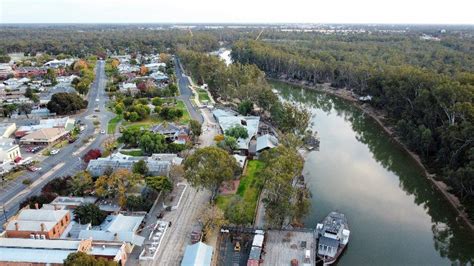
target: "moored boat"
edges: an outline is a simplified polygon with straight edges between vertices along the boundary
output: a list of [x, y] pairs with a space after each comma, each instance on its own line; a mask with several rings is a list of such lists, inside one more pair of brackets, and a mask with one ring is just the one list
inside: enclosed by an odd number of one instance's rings
[[318, 236], [317, 255], [318, 259], [322, 262], [323, 265], [330, 265], [337, 261], [340, 256], [348, 244], [350, 233], [347, 220], [344, 214], [336, 212], [332, 212], [324, 218], [322, 222], [317, 224], [316, 228], [317, 238]]

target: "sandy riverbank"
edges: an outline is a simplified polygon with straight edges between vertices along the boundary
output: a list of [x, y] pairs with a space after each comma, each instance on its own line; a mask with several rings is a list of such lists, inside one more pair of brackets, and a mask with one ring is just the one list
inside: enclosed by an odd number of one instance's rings
[[435, 174], [430, 174], [418, 155], [410, 150], [396, 135], [392, 128], [384, 124], [383, 120], [385, 117], [384, 113], [368, 105], [362, 103], [355, 98], [350, 91], [343, 89], [333, 89], [327, 84], [316, 86], [310, 86], [295, 82], [277, 79], [270, 79], [272, 80], [286, 83], [292, 85], [300, 86], [304, 88], [318, 91], [330, 94], [348, 101], [375, 120], [382, 129], [417, 163], [423, 171], [425, 175], [443, 195], [453, 208], [455, 209], [458, 214], [458, 218], [462, 220], [473, 232], [474, 230], [474, 223], [469, 218], [466, 212], [463, 210], [464, 208], [459, 199], [448, 191], [449, 187], [444, 182], [435, 179]]

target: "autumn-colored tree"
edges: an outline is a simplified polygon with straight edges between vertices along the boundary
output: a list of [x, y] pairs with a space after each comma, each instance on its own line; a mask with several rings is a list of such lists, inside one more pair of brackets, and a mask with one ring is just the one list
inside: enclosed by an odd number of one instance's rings
[[84, 155], [83, 160], [85, 163], [89, 163], [91, 161], [89, 160], [94, 160], [100, 157], [101, 157], [102, 154], [100, 150], [98, 149], [91, 149]]
[[80, 71], [88, 68], [88, 65], [86, 61], [82, 59], [80, 59], [76, 61], [73, 66], [73, 70], [76, 71]]
[[223, 226], [227, 222], [224, 216], [224, 212], [219, 208], [215, 205], [209, 205], [202, 213], [200, 220], [202, 224], [202, 231], [203, 235], [202, 236], [204, 242], [213, 232], [215, 232]]
[[117, 198], [121, 207], [125, 206], [126, 202], [126, 193], [127, 189], [134, 187], [138, 183], [142, 177], [138, 174], [133, 174], [130, 170], [126, 169], [117, 169], [109, 176], [103, 175], [98, 178], [95, 183], [95, 190], [96, 194], [100, 197], [108, 197]]
[[142, 77], [143, 76], [147, 75], [148, 71], [148, 68], [143, 65], [140, 67], [139, 73]]

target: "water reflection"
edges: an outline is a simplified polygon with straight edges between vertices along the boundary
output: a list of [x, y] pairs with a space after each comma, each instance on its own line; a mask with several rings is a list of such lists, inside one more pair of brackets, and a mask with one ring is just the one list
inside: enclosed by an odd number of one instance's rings
[[333, 96], [275, 82], [274, 87], [278, 89], [282, 98], [304, 104], [316, 115], [314, 119], [315, 129], [320, 132], [321, 142], [320, 151], [309, 155], [305, 169], [310, 177], [310, 187], [314, 196], [312, 210], [312, 217], [308, 218], [308, 223], [311, 227], [333, 207], [348, 213], [353, 233], [351, 246], [340, 264], [372, 264], [382, 263], [386, 265], [415, 264], [422, 265], [447, 264], [446, 258], [454, 264], [472, 265], [474, 260], [474, 234], [457, 221], [455, 213], [441, 195], [424, 176], [413, 160], [385, 134], [383, 130], [371, 119], [358, 109], [344, 101]]

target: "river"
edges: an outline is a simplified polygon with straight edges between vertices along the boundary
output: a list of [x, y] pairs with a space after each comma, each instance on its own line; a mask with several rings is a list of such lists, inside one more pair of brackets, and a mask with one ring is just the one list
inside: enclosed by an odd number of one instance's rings
[[461, 222], [456, 221], [456, 214], [442, 196], [424, 176], [421, 170], [412, 158], [401, 149], [380, 127], [376, 122], [350, 103], [330, 95], [278, 82], [272, 82], [273, 87], [278, 90], [284, 99], [299, 103], [310, 109], [313, 114], [312, 129], [318, 132], [321, 141], [320, 150], [309, 153], [305, 161], [304, 174], [312, 195], [310, 213], [305, 222], [306, 227], [312, 228], [332, 210], [337, 210], [346, 214], [351, 232], [349, 245], [338, 265], [431, 265], [472, 264], [474, 259], [474, 234], [464, 227]]
[[[457, 221], [455, 212], [443, 196], [425, 176], [415, 161], [397, 144], [383, 130], [375, 121], [350, 103], [331, 95], [279, 82], [271, 82], [272, 86], [279, 91], [282, 98], [301, 104], [313, 112], [312, 130], [318, 132], [321, 143], [319, 151], [311, 152], [307, 155], [304, 170], [304, 175], [312, 195], [310, 212], [305, 222], [305, 227], [314, 228], [332, 209], [345, 213], [348, 218], [351, 233], [349, 245], [337, 265], [474, 265], [474, 233], [465, 227], [461, 221]], [[231, 62], [230, 51], [220, 51], [219, 55], [227, 64]]]

